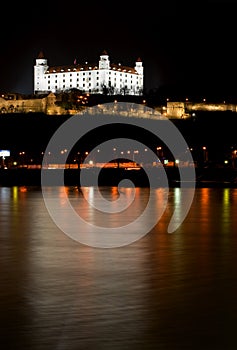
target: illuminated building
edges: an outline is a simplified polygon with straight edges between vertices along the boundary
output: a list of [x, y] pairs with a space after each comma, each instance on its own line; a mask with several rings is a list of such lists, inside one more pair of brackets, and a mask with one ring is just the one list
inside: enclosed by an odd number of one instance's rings
[[42, 94], [51, 92], [56, 93], [73, 89], [77, 89], [86, 93], [118, 95], [116, 94], [127, 95], [143, 95], [143, 67], [141, 59], [139, 57], [137, 60], [134, 67], [129, 67], [118, 64], [110, 63], [109, 56], [105, 50], [100, 56], [98, 64], [90, 64], [87, 62], [83, 64], [78, 64], [75, 60], [73, 65], [50, 67], [42, 52], [38, 55], [34, 69], [34, 94]]

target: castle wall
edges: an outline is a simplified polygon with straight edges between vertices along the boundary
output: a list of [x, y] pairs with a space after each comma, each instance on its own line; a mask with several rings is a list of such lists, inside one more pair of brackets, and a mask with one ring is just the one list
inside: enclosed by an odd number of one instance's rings
[[166, 113], [168, 118], [178, 118], [180, 119], [189, 117], [193, 113], [196, 111], [210, 111], [208, 112], [217, 111], [228, 111], [237, 112], [237, 106], [234, 104], [228, 104], [224, 103], [218, 104], [213, 104], [204, 102], [200, 103], [184, 102], [167, 102], [167, 104]]
[[181, 102], [167, 102], [167, 107], [166, 111], [167, 117], [178, 118], [183, 118], [185, 114], [185, 103]]
[[210, 104], [205, 102], [199, 103], [195, 103], [187, 102], [189, 103], [185, 103], [185, 109], [188, 111], [231, 111], [236, 112], [237, 109], [236, 106], [237, 105], [224, 103], [218, 104]]
[[0, 113], [28, 113], [32, 112], [36, 113], [55, 114], [65, 114], [65, 110], [55, 104], [56, 100], [56, 96], [54, 94], [50, 93], [48, 96], [41, 98], [24, 99], [17, 95], [12, 94], [4, 98], [0, 97]]
[[45, 99], [15, 99], [5, 100], [4, 98], [0, 98], [0, 112], [3, 113], [22, 113], [37, 112], [41, 112], [45, 113], [46, 107], [46, 103]]
[[[76, 110], [66, 110], [56, 104], [57, 98], [55, 94], [49, 92], [49, 95], [41, 98], [35, 98], [23, 99], [20, 95], [16, 95], [12, 94], [5, 98], [0, 97], [0, 113], [28, 113], [32, 112], [37, 113], [43, 113], [51, 115], [75, 114], [80, 112]], [[159, 118], [163, 115], [169, 118], [173, 118], [182, 119], [190, 117], [196, 111], [228, 111], [237, 112], [237, 105], [233, 104], [228, 104], [224, 103], [220, 104], [209, 104], [205, 102], [201, 103], [183, 102], [167, 102], [167, 106], [162, 109], [155, 109], [154, 115], [150, 115], [149, 117], [146, 111], [142, 111], [146, 118]], [[106, 106], [100, 105], [101, 113], [107, 113]], [[140, 108], [144, 108], [144, 106]]]

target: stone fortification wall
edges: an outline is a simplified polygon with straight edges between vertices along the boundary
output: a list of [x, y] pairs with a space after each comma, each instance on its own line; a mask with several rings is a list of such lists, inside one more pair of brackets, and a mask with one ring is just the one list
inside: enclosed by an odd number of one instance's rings
[[166, 108], [168, 118], [176, 118], [180, 119], [189, 117], [196, 111], [210, 111], [208, 112], [217, 111], [224, 111], [222, 112], [229, 111], [236, 112], [237, 110], [237, 106], [234, 104], [220, 103], [222, 104], [213, 104], [204, 102], [200, 103], [184, 102], [167, 102], [167, 110]]
[[[0, 113], [28, 113], [32, 112], [37, 113], [44, 113], [50, 115], [57, 115], [81, 113], [81, 111], [75, 110], [66, 110], [56, 104], [57, 97], [54, 93], [50, 93], [46, 96], [44, 95], [41, 97], [37, 95], [32, 98], [24, 98], [20, 95], [12, 94], [0, 97]], [[142, 112], [143, 117], [151, 119], [159, 119], [163, 117], [182, 119], [190, 117], [196, 111], [228, 111], [237, 112], [237, 105], [224, 103], [218, 104], [212, 104], [205, 102], [200, 103], [184, 102], [172, 102], [168, 101], [166, 107], [165, 106], [160, 110], [156, 108], [151, 112], [153, 110], [141, 105], [140, 107]], [[111, 108], [118, 112], [116, 105], [111, 106], [111, 104], [105, 105], [98, 105], [98, 112], [105, 113], [111, 112]], [[125, 114], [129, 116], [134, 114], [132, 110], [130, 112], [126, 111], [127, 112], [120, 111], [121, 115]]]
[[8, 95], [5, 97], [0, 97], [0, 113], [30, 113], [30, 112], [50, 114], [65, 114], [61, 107], [60, 107], [55, 104], [56, 100], [56, 96], [51, 93], [48, 95], [43, 97], [33, 98], [23, 98], [19, 95], [15, 94]]

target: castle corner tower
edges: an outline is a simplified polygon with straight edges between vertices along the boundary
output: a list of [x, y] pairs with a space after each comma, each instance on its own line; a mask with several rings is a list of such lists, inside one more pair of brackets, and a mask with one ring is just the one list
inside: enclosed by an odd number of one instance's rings
[[44, 75], [48, 68], [47, 60], [44, 56], [43, 52], [41, 50], [36, 60], [36, 63], [34, 67], [34, 91], [35, 95], [37, 93], [45, 92], [46, 88], [46, 84], [43, 79]]

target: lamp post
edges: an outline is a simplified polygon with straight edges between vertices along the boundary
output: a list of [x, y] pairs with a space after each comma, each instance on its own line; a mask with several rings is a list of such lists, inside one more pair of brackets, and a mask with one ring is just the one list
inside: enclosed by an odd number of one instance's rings
[[23, 151], [21, 152], [19, 152], [20, 158], [20, 166], [24, 167], [25, 163], [25, 152]]
[[203, 151], [203, 159], [204, 163], [208, 162], [208, 154], [207, 147], [205, 146], [202, 147]]
[[135, 166], [136, 161], [135, 156], [135, 154], [138, 154], [140, 152], [138, 150], [134, 150], [133, 153], [133, 162]]
[[237, 151], [237, 150], [233, 150], [232, 153], [232, 167], [235, 168], [236, 166]]
[[163, 147], [159, 146], [155, 149], [157, 150], [157, 155], [158, 159], [160, 162], [161, 163], [162, 163], [161, 158], [162, 160], [163, 154], [162, 148]]

